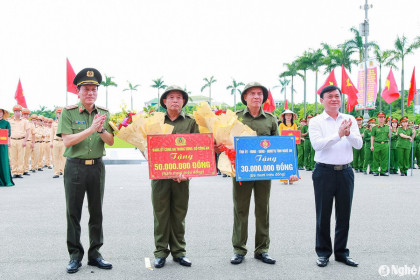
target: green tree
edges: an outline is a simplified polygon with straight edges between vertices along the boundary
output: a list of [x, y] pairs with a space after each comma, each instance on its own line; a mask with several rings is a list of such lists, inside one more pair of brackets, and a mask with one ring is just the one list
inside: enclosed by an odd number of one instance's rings
[[280, 84], [273, 87], [273, 88], [277, 88], [279, 87], [281, 88], [280, 93], [280, 94], [284, 92], [284, 103], [287, 98], [287, 94], [286, 96], [287, 91], [286, 89], [290, 82], [291, 81], [285, 78], [281, 79], [279, 74], [279, 80]]
[[234, 111], [236, 111], [236, 103], [237, 105], [236, 98], [236, 94], [237, 90], [241, 95], [241, 90], [237, 88], [240, 86], [244, 86], [244, 83], [242, 82], [237, 82], [233, 77], [232, 79], [232, 84], [230, 85], [225, 89], [230, 90], [231, 90], [231, 95], [235, 96], [234, 97]]
[[208, 87], [209, 89], [209, 104], [211, 107], [211, 86], [213, 82], [214, 84], [217, 80], [214, 79], [214, 76], [212, 76], [208, 79], [209, 78], [204, 78], [202, 79], [206, 82], [203, 86], [202, 85], [201, 92], [205, 91], [203, 90]]
[[304, 73], [302, 77], [304, 84], [304, 115], [306, 118], [306, 71], [310, 69], [312, 65], [312, 55], [310, 52], [306, 51], [305, 51], [302, 56], [298, 57], [296, 60], [298, 70], [302, 70]]
[[164, 89], [168, 86], [164, 84], [163, 77], [161, 77], [155, 80], [151, 80], [155, 83], [150, 86], [153, 88], [157, 88], [158, 94], [158, 111], [160, 111], [160, 89]]
[[382, 89], [382, 66], [393, 67], [396, 69], [398, 69], [392, 59], [392, 52], [391, 50], [387, 50], [381, 51], [379, 46], [376, 46], [374, 50], [374, 57], [378, 63], [379, 65], [379, 89], [377, 95], [377, 103], [379, 100], [379, 111], [382, 111], [382, 99], [381, 95]]
[[[351, 27], [350, 30], [354, 34], [354, 38], [350, 40], [348, 40], [343, 44], [345, 45], [351, 49], [358, 52], [359, 54], [359, 62], [363, 62], [364, 60], [364, 44], [362, 36], [361, 36], [359, 31], [355, 27]], [[374, 42], [368, 42], [368, 48], [373, 47], [378, 47], [378, 45]]]
[[292, 112], [294, 109], [294, 93], [296, 92], [294, 89], [294, 76], [298, 76], [303, 77], [303, 75], [302, 74], [298, 72], [297, 64], [295, 60], [294, 62], [290, 63], [285, 63], [282, 65], [286, 66], [287, 70], [281, 73], [280, 73], [279, 77], [281, 78], [286, 77], [291, 77], [291, 96], [292, 108]]
[[392, 50], [392, 60], [393, 62], [397, 62], [401, 60], [401, 109], [401, 115], [404, 116], [404, 60], [406, 55], [414, 54], [414, 50], [420, 47], [420, 37], [416, 38], [413, 43], [409, 44], [406, 37], [403, 34], [402, 37], [397, 36], [397, 38], [394, 43], [395, 50]]
[[127, 81], [128, 83], [128, 88], [127, 88], [122, 91], [130, 91], [131, 101], [131, 111], [133, 111], [133, 91], [137, 91], [137, 87], [141, 85], [137, 84], [133, 86], [131, 82]]
[[117, 84], [113, 81], [111, 80], [115, 77], [110, 77], [105, 74], [105, 80], [102, 81], [101, 84], [102, 85], [105, 87], [106, 91], [106, 108], [108, 108], [108, 87], [111, 86], [117, 87]]
[[310, 65], [309, 69], [315, 72], [315, 92], [314, 90], [315, 98], [315, 113], [317, 113], [318, 105], [317, 97], [318, 97], [317, 91], [318, 89], [318, 78], [319, 68], [323, 66], [324, 64], [324, 54], [322, 53], [322, 49], [318, 49], [316, 50], [312, 50], [311, 52], [310, 61]]

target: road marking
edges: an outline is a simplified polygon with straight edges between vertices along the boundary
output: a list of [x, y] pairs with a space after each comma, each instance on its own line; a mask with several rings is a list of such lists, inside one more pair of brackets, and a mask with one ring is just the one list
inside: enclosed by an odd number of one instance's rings
[[146, 257], [145, 258], [145, 267], [148, 269], [153, 270], [152, 266], [151, 265], [150, 258]]

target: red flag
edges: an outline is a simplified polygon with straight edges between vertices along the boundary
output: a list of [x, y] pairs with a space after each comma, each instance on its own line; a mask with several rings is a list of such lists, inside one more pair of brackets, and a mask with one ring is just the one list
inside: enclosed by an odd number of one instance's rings
[[72, 93], [77, 94], [77, 86], [73, 84], [73, 81], [75, 77], [76, 76], [74, 71], [68, 59], [69, 58], [66, 58], [67, 62], [67, 92], [71, 92]]
[[386, 84], [381, 94], [382, 98], [389, 104], [391, 103], [400, 97], [399, 91], [392, 71], [392, 66], [387, 77]]
[[15, 93], [15, 98], [17, 102], [17, 104], [22, 106], [23, 108], [27, 108], [27, 106], [23, 90], [20, 79], [19, 80], [16, 92]]
[[289, 109], [287, 100], [286, 98], [284, 106], [284, 110]]
[[333, 69], [327, 78], [324, 84], [318, 89], [317, 93], [320, 94], [323, 88], [330, 85], [334, 85], [337, 86], [337, 82], [335, 78], [334, 69]]
[[346, 71], [343, 65], [342, 66], [342, 75], [341, 92], [344, 94], [348, 95], [347, 106], [347, 111], [350, 112], [352, 111], [354, 107], [358, 104], [357, 97], [358, 90], [355, 88]]
[[414, 67], [412, 76], [410, 84], [410, 88], [408, 92], [407, 105], [407, 107], [410, 106], [411, 101], [414, 99], [414, 95], [416, 95], [417, 91], [416, 87], [415, 74], [415, 67]]
[[269, 89], [268, 96], [268, 97], [265, 103], [264, 102], [263, 110], [266, 111], [270, 112], [271, 114], [275, 109], [275, 103], [272, 96], [271, 92]]

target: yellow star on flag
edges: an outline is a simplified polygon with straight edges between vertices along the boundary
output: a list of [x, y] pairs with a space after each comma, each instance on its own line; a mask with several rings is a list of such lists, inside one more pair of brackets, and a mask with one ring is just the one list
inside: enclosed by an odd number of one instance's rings
[[334, 85], [334, 83], [330, 81], [329, 80], [329, 85]]
[[346, 86], [353, 86], [350, 82], [349, 77], [346, 82], [347, 82]]
[[389, 91], [390, 89], [390, 82], [387, 78], [386, 82], [386, 86], [384, 86], [388, 88]]

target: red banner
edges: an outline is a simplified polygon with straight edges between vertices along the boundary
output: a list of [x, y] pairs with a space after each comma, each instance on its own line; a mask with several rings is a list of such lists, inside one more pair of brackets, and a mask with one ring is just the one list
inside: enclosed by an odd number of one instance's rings
[[8, 143], [8, 129], [0, 129], [0, 144], [4, 144], [7, 145]]
[[149, 179], [161, 179], [176, 178], [181, 174], [187, 177], [192, 177], [217, 176], [216, 170], [213, 135], [210, 133], [201, 133], [199, 134], [174, 134], [148, 135], [147, 141], [148, 147]]
[[296, 140], [296, 144], [300, 144], [301, 142], [301, 131], [297, 130], [281, 130], [280, 136], [287, 136], [294, 135]]

